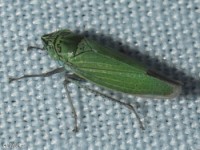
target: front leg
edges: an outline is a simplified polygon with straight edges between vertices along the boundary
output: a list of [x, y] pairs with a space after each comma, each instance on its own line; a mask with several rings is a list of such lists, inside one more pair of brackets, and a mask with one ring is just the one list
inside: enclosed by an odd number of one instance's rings
[[9, 77], [9, 83], [11, 83], [11, 82], [26, 78], [37, 77], [48, 77], [58, 73], [60, 73], [66, 70], [65, 69], [64, 67], [60, 67], [62, 68], [57, 68], [48, 72], [39, 74], [25, 75], [17, 78]]

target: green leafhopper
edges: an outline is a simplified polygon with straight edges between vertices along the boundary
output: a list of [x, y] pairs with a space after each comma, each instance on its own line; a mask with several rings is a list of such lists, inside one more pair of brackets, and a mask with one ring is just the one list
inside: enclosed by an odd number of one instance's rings
[[77, 121], [77, 117], [76, 112], [71, 99], [67, 88], [67, 84], [71, 82], [75, 83], [78, 86], [90, 90], [95, 93], [99, 94], [111, 100], [119, 103], [125, 106], [134, 111], [135, 114], [139, 121], [141, 128], [144, 128], [133, 106], [127, 103], [120, 101], [102, 93], [89, 88], [80, 83], [82, 82], [89, 81], [96, 84], [101, 87], [129, 94], [137, 95], [142, 96], [147, 96], [163, 98], [170, 98], [175, 96], [179, 94], [181, 88], [178, 82], [172, 81], [162, 77], [154, 72], [149, 70], [143, 65], [128, 57], [109, 48], [105, 47], [101, 45], [96, 42], [74, 33], [69, 30], [60, 30], [58, 31], [44, 35], [41, 38], [44, 46], [43, 49], [47, 51], [50, 56], [54, 59], [62, 63], [62, 67], [56, 69], [46, 73], [41, 74], [29, 75], [25, 75], [21, 77], [17, 78], [10, 78], [10, 82], [16, 80], [24, 78], [33, 77], [45, 77], [53, 75], [53, 74], [65, 71], [66, 73], [66, 77], [64, 83], [68, 99], [74, 115], [75, 121], [74, 131], [78, 131]]

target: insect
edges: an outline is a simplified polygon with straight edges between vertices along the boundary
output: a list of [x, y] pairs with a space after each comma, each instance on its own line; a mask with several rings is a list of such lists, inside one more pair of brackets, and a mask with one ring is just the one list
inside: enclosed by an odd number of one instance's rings
[[41, 50], [46, 50], [51, 57], [52, 58], [62, 63], [61, 67], [46, 73], [29, 75], [25, 75], [21, 77], [17, 78], [9, 78], [9, 82], [25, 78], [32, 77], [47, 77], [52, 75], [58, 73], [65, 71], [66, 73], [64, 85], [69, 103], [72, 109], [75, 121], [73, 131], [78, 132], [77, 115], [74, 107], [67, 87], [68, 83], [74, 83], [78, 86], [89, 90], [97, 94], [99, 94], [111, 100], [119, 103], [132, 110], [135, 114], [137, 118], [142, 129], [145, 129], [137, 113], [134, 108], [131, 104], [120, 101], [102, 93], [81, 84], [83, 82], [89, 81], [101, 87], [125, 93], [142, 96], [160, 97], [165, 98], [170, 98], [175, 96], [179, 94], [181, 87], [177, 82], [169, 80], [148, 69], [143, 65], [128, 57], [111, 49], [101, 45], [96, 42], [74, 33], [69, 30], [65, 29], [66, 30], [61, 30], [48, 34], [42, 36], [41, 38], [44, 46]]

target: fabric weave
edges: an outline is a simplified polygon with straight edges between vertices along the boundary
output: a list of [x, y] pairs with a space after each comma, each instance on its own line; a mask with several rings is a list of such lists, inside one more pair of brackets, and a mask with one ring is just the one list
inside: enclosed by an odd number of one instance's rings
[[[165, 0], [156, 1], [146, 0], [106, 0], [102, 1], [94, 0], [55, 0], [43, 1], [39, 0], [29, 1], [24, 1], [0, 0], [0, 98], [0, 149], [49, 150], [69, 150], [104, 149], [109, 150], [113, 149], [127, 150], [162, 149], [169, 150], [173, 149], [188, 150], [196, 150], [200, 149], [200, 46], [200, 0], [179, 0], [175, 1]], [[63, 86], [64, 74], [55, 75], [48, 78], [34, 78], [22, 80], [8, 84], [8, 76], [20, 76], [24, 74], [32, 74], [46, 72], [60, 66], [48, 56], [46, 52], [35, 49], [29, 51], [25, 51], [28, 46], [37, 46], [42, 47], [40, 37], [45, 34], [61, 29], [69, 29], [73, 31], [84, 35], [122, 52], [156, 70], [170, 78], [178, 80], [183, 83], [183, 91], [179, 97], [172, 99], [162, 99], [158, 100], [122, 94], [114, 94], [113, 97], [129, 102], [135, 106], [145, 126], [145, 130], [142, 131], [134, 114], [126, 108], [97, 95], [80, 88], [73, 84], [69, 85], [72, 98], [78, 115], [79, 126], [80, 130], [77, 134], [72, 132], [74, 121], [72, 113]], [[103, 92], [109, 94], [110, 91], [103, 90]], [[102, 90], [97, 87], [93, 87], [98, 90]]]

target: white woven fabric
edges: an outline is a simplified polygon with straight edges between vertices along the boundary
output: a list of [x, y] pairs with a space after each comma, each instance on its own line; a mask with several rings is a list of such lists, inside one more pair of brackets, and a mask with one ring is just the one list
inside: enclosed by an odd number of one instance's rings
[[[169, 150], [173, 149], [188, 150], [200, 150], [200, 44], [200, 0], [179, 0], [175, 1], [165, 0], [156, 1], [146, 0], [74, 0], [24, 1], [0, 0], [0, 121], [0, 149], [49, 150], [83, 150], [90, 149], [141, 150], [148, 149], [157, 150]], [[171, 78], [179, 80], [183, 83], [183, 92], [177, 98], [164, 100], [156, 100], [149, 98], [141, 98], [128, 95], [116, 94], [116, 98], [127, 100], [137, 107], [137, 110], [145, 126], [145, 130], [142, 131], [134, 114], [124, 107], [109, 101], [102, 97], [78, 88], [75, 84], [70, 84], [70, 90], [78, 116], [80, 130], [76, 134], [72, 132], [74, 121], [70, 107], [62, 83], [64, 79], [63, 74], [57, 75], [47, 78], [35, 78], [22, 80], [8, 84], [8, 76], [20, 76], [24, 74], [29, 74], [45, 72], [59, 66], [44, 51], [34, 50], [27, 52], [26, 49], [28, 45], [37, 45], [43, 47], [40, 38], [43, 34], [66, 28], [83, 34], [114, 48], [119, 51], [131, 52], [132, 59], [137, 58], [142, 62]]]

